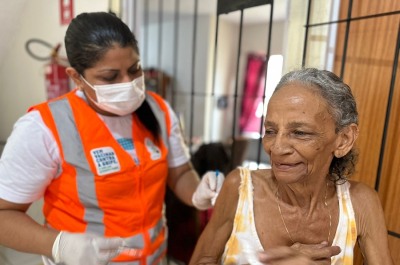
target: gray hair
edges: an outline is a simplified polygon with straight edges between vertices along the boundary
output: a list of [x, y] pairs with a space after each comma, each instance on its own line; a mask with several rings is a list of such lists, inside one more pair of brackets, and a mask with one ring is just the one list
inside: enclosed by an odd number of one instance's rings
[[[301, 84], [312, 89], [316, 89], [328, 104], [328, 111], [332, 116], [335, 122], [336, 127], [335, 132], [337, 133], [345, 127], [351, 124], [358, 124], [358, 113], [355, 99], [349, 86], [342, 81], [338, 76], [331, 72], [326, 70], [320, 70], [313, 68], [305, 68], [299, 70], [291, 71], [283, 76], [275, 89], [274, 93], [284, 86], [291, 84]], [[330, 175], [333, 181], [338, 182], [344, 182], [350, 175], [354, 173], [358, 155], [354, 147], [351, 151], [343, 157], [339, 158], [334, 157], [330, 166]]]

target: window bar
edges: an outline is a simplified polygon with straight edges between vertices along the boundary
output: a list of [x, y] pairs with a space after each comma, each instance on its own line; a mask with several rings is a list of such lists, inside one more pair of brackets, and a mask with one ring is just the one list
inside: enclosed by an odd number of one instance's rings
[[303, 51], [302, 66], [303, 67], [305, 66], [306, 62], [306, 58], [307, 48], [308, 38], [309, 26], [311, 11], [312, 4], [312, 0], [309, 0], [308, 2], [308, 6], [306, 22], [305, 29], [305, 35]]
[[233, 117], [232, 134], [232, 145], [231, 152], [232, 156], [230, 162], [230, 168], [234, 167], [233, 166], [232, 162], [236, 160], [233, 156], [236, 154], [235, 150], [236, 146], [235, 142], [236, 130], [237, 112], [237, 108], [238, 102], [237, 104], [238, 92], [238, 84], [239, 70], [239, 66], [241, 51], [242, 38], [243, 24], [243, 9], [240, 9], [240, 22], [239, 29], [238, 48], [236, 65], [235, 84], [235, 89], [233, 97], [234, 97], [234, 106], [233, 113], [234, 119]]
[[270, 7], [270, 18], [268, 28], [268, 37], [266, 51], [266, 57], [264, 69], [264, 75], [265, 77], [263, 94], [262, 98], [263, 106], [263, 110], [260, 123], [260, 129], [259, 134], [260, 136], [258, 141], [257, 154], [257, 167], [259, 168], [260, 163], [261, 163], [262, 141], [263, 126], [264, 122], [266, 107], [265, 102], [265, 98], [266, 98], [265, 94], [267, 79], [268, 62], [270, 57], [270, 51], [272, 35], [273, 13], [274, 2], [272, 1], [271, 0]]
[[216, 26], [215, 37], [214, 50], [213, 67], [213, 74], [212, 85], [212, 89], [211, 96], [213, 96], [215, 95], [215, 91], [216, 73], [217, 53], [218, 42], [219, 24], [219, 15], [217, 15], [216, 20]]
[[307, 26], [309, 27], [315, 27], [333, 24], [342, 23], [350, 21], [354, 21], [368, 19], [374, 18], [400, 14], [400, 9], [399, 11], [395, 11], [382, 13], [357, 17], [353, 17], [339, 20], [323, 22], [319, 23], [311, 24]]
[[[137, 0], [134, 0], [133, 3], [134, 7], [133, 5], [134, 12], [133, 23], [132, 27], [133, 25], [133, 30], [136, 34], [137, 31], [136, 26], [136, 20], [138, 11], [137, 8]], [[122, 3], [122, 0], [121, 1]]]
[[146, 0], [144, 2], [144, 25], [146, 29], [144, 32], [144, 39], [143, 43], [144, 55], [144, 65], [148, 66], [149, 60], [148, 62], [149, 56], [148, 40], [149, 22], [148, 24], [149, 18], [149, 2], [150, 1]]
[[174, 23], [174, 32], [173, 57], [173, 77], [171, 81], [171, 90], [172, 88], [171, 95], [171, 102], [172, 108], [175, 108], [176, 104], [176, 100], [175, 96], [176, 90], [177, 68], [178, 54], [178, 49], [179, 41], [178, 43], [179, 25], [179, 8], [180, 2], [179, 0], [175, 0]]
[[191, 83], [191, 96], [190, 101], [191, 99], [190, 118], [190, 123], [189, 144], [189, 150], [192, 155], [193, 153], [193, 149], [192, 151], [193, 144], [192, 140], [193, 136], [194, 118], [194, 107], [195, 85], [195, 78], [196, 48], [196, 43], [197, 27], [197, 23], [198, 15], [197, 17], [198, 9], [198, 0], [195, 0], [194, 7], [194, 16], [193, 29], [192, 58], [192, 62]]
[[[212, 72], [213, 70], [212, 82], [211, 99], [214, 99], [215, 95], [216, 77], [216, 70], [217, 58], [218, 52], [217, 54], [218, 48], [217, 50], [218, 45], [218, 41], [219, 25], [219, 16], [218, 11], [217, 9], [216, 22], [215, 38], [214, 47], [213, 64], [212, 68], [213, 66]], [[211, 128], [208, 133], [209, 133], [209, 139], [212, 139], [212, 128]], [[213, 104], [215, 105], [214, 101]]]
[[346, 23], [346, 27], [344, 45], [342, 59], [341, 67], [340, 78], [343, 79], [344, 75], [346, 60], [348, 43], [349, 33], [351, 20], [350, 20], [352, 12], [353, 0], [349, 0], [348, 14], [347, 17], [349, 19]]
[[400, 234], [389, 230], [388, 233], [389, 235], [397, 238], [400, 238]]
[[157, 63], [158, 67], [157, 72], [157, 91], [158, 91], [160, 95], [165, 96], [162, 87], [162, 83], [163, 83], [161, 71], [162, 67], [161, 62], [162, 64], [162, 45], [163, 21], [163, 0], [159, 0], [159, 4], [158, 17], [158, 54]]

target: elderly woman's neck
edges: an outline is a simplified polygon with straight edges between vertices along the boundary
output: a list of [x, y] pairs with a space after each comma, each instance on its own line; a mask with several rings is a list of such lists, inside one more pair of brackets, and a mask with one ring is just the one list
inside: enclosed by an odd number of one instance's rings
[[293, 207], [299, 207], [310, 212], [321, 206], [325, 207], [329, 199], [333, 194], [335, 189], [333, 183], [327, 179], [313, 182], [305, 182], [299, 183], [287, 184], [277, 183], [277, 199], [281, 201], [282, 204], [286, 204]]

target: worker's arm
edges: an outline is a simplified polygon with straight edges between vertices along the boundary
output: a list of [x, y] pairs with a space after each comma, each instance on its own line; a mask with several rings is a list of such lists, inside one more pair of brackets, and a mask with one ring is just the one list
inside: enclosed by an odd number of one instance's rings
[[0, 199], [0, 245], [2, 245], [19, 251], [43, 255], [51, 257], [53, 242], [57, 236], [58, 232], [45, 227], [33, 220], [26, 212], [30, 205], [31, 204], [18, 204], [6, 201], [7, 200]]
[[188, 205], [193, 206], [192, 201], [192, 196], [200, 182], [200, 178], [196, 172], [193, 168], [190, 162], [188, 162], [180, 166], [172, 168], [169, 168], [169, 173], [167, 183], [170, 188], [181, 201]]

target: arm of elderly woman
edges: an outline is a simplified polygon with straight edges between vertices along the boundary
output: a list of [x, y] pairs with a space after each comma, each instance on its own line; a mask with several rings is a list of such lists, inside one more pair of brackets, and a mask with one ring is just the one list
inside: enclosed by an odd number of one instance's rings
[[205, 229], [202, 233], [199, 239], [189, 264], [220, 264], [220, 258], [222, 255], [226, 244], [233, 228], [233, 223], [239, 197], [238, 190], [240, 183], [240, 175], [238, 170], [236, 170], [229, 174], [225, 180], [222, 188], [219, 194], [212, 216]]
[[371, 265], [385, 264], [389, 265], [394, 264], [389, 251], [387, 235], [387, 228], [386, 228], [384, 215], [380, 200], [376, 191], [362, 183], [355, 182], [351, 182], [351, 197], [356, 219], [359, 245], [364, 258], [364, 262]]
[[[226, 179], [221, 190], [210, 221], [206, 227], [198, 241], [193, 255], [189, 264], [220, 264], [220, 258], [222, 255], [226, 244], [233, 228], [233, 223], [239, 197], [238, 190], [240, 183], [240, 175], [239, 170], [234, 170]], [[313, 245], [308, 245], [297, 243], [290, 247], [277, 247], [260, 253], [259, 258], [261, 262], [268, 264], [272, 262], [283, 265], [288, 264], [308, 265], [309, 264], [330, 264], [330, 257], [337, 255], [340, 251], [340, 247], [331, 247], [324, 243]]]

